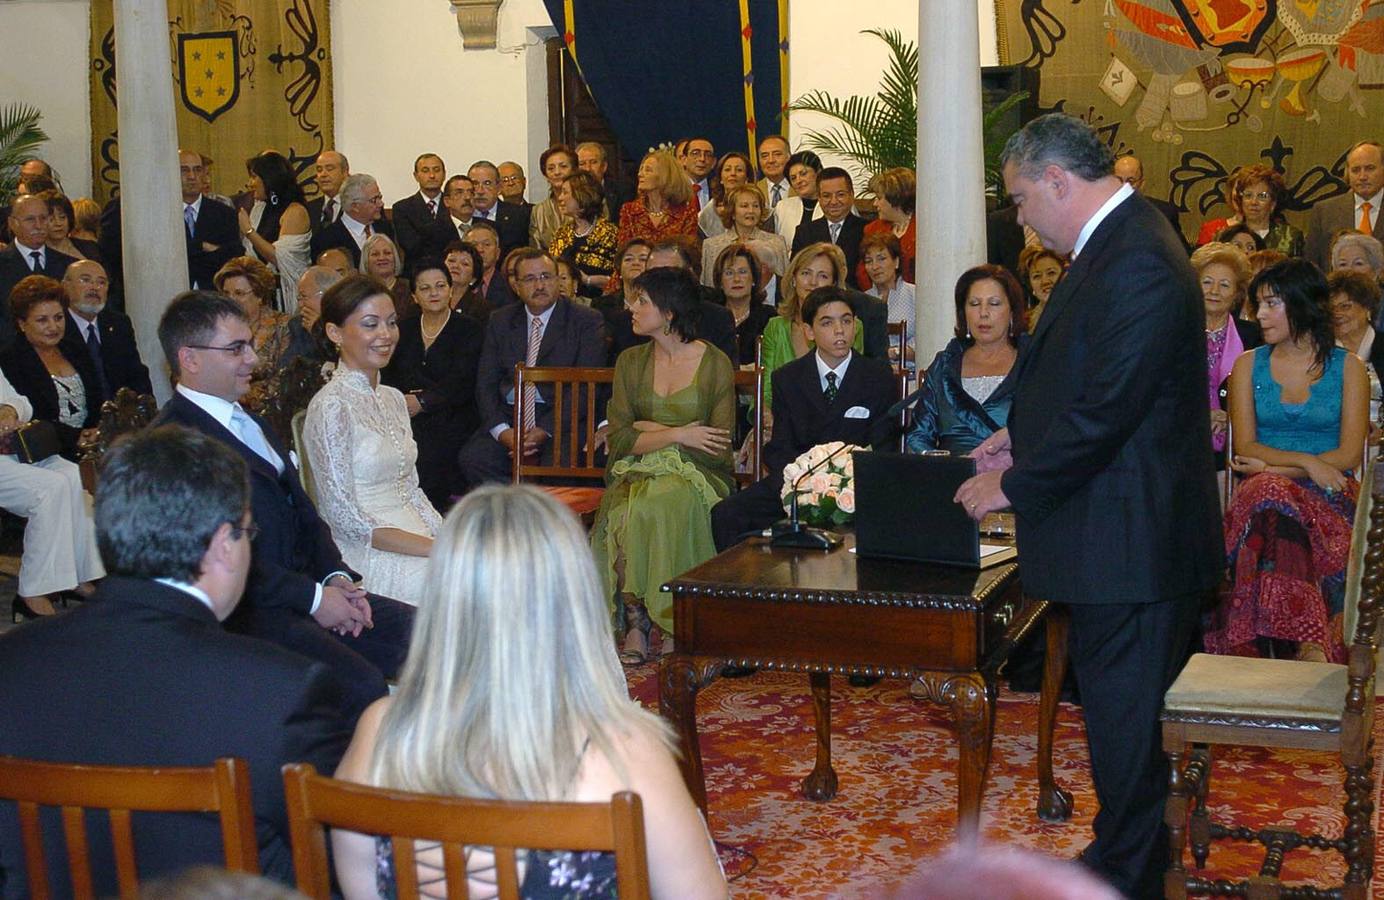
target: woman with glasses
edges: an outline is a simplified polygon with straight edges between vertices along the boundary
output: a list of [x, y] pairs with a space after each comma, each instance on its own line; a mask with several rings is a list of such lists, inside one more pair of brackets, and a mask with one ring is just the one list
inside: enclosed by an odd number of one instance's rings
[[1232, 576], [1232, 594], [1216, 613], [1204, 643], [1209, 652], [1253, 656], [1289, 656], [1312, 661], [1345, 662], [1342, 621], [1345, 573], [1358, 490], [1357, 479], [1368, 428], [1369, 385], [1363, 362], [1353, 353], [1336, 346], [1327, 307], [1328, 285], [1315, 264], [1289, 259], [1263, 271], [1251, 281], [1249, 293], [1266, 343], [1236, 359], [1229, 381], [1230, 418], [1233, 426], [1232, 469], [1244, 476], [1226, 515], [1225, 540]]
[[[441, 519], [420, 486], [416, 465], [419, 453], [410, 425], [410, 404], [399, 390], [381, 382], [381, 373], [391, 361], [400, 337], [392, 299], [381, 282], [365, 274], [348, 276], [324, 292], [318, 328], [336, 350], [339, 361], [331, 379], [309, 403], [303, 429], [303, 444], [316, 489], [316, 504], [348, 566], [361, 574], [364, 589], [416, 606], [423, 593], [427, 557]], [[428, 293], [436, 306], [445, 307], [446, 289]]]
[[237, 257], [226, 263], [213, 277], [215, 287], [235, 301], [244, 311], [252, 333], [253, 348], [258, 360], [251, 377], [250, 388], [240, 401], [242, 406], [252, 412], [261, 413], [273, 395], [276, 378], [282, 364], [282, 359], [293, 338], [289, 328], [290, 316], [273, 309], [272, 302], [277, 279], [265, 264], [252, 257]]
[[1303, 232], [1288, 223], [1278, 208], [1287, 190], [1282, 174], [1267, 165], [1256, 164], [1239, 168], [1229, 180], [1229, 202], [1233, 212], [1230, 217], [1206, 222], [1200, 230], [1197, 243], [1203, 245], [1213, 240], [1228, 241], [1228, 236], [1223, 236], [1225, 229], [1243, 224], [1262, 241], [1263, 245], [1257, 249], [1274, 249], [1293, 257], [1302, 256], [1305, 240]]

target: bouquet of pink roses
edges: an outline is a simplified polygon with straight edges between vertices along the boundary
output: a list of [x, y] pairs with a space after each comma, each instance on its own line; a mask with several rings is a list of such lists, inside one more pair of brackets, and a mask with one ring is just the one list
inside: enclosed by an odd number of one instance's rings
[[814, 526], [840, 525], [851, 521], [855, 512], [855, 498], [853, 484], [853, 451], [869, 448], [853, 445], [848, 447], [842, 442], [838, 441], [814, 446], [784, 468], [781, 498], [786, 511], [790, 506], [795, 484], [803, 474], [834, 454], [834, 458], [806, 478], [797, 488], [799, 517], [801, 521]]

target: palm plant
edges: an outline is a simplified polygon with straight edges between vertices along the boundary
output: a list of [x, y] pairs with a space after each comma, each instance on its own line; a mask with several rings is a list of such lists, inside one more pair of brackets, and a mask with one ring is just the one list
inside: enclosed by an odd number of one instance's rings
[[39, 125], [42, 115], [41, 110], [23, 103], [12, 103], [0, 108], [0, 198], [7, 202], [12, 199], [18, 185], [20, 167], [35, 156], [38, 148], [50, 138]]
[[[805, 133], [806, 147], [845, 157], [866, 173], [878, 173], [893, 167], [915, 168], [917, 149], [917, 117], [918, 48], [895, 30], [866, 29], [862, 33], [876, 36], [888, 46], [891, 58], [882, 75], [878, 93], [873, 96], [855, 96], [842, 100], [821, 89], [808, 92], [789, 106], [790, 111], [816, 112], [838, 124], [822, 131], [810, 130]], [[987, 193], [996, 194], [1003, 190], [998, 158], [1009, 133], [1001, 125], [1007, 112], [1028, 97], [1027, 92], [1016, 92], [985, 113], [982, 122], [984, 140]]]

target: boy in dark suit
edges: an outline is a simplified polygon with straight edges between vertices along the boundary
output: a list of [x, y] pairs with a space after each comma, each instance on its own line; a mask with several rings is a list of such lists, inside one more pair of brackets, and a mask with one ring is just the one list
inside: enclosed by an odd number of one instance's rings
[[810, 292], [802, 307], [803, 321], [810, 324], [817, 349], [773, 372], [773, 435], [762, 453], [770, 474], [756, 484], [719, 502], [712, 510], [713, 535], [718, 551], [729, 548], [750, 532], [762, 530], [785, 516], [780, 496], [784, 467], [813, 446], [834, 441], [875, 446], [887, 442], [892, 425], [883, 415], [896, 398], [898, 387], [891, 367], [886, 361], [853, 354], [851, 347], [857, 325], [855, 293], [828, 285]]

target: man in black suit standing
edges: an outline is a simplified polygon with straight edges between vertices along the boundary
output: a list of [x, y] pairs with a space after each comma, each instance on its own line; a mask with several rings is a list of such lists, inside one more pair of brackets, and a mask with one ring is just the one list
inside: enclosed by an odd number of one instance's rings
[[392, 225], [397, 243], [409, 265], [426, 255], [440, 253], [441, 248], [432, 245], [433, 235], [439, 223], [449, 218], [442, 199], [442, 186], [445, 180], [445, 164], [438, 154], [426, 153], [416, 158], [413, 175], [420, 188], [418, 192], [396, 202], [393, 206]]
[[315, 261], [326, 249], [339, 248], [350, 254], [353, 266], [359, 267], [362, 246], [367, 238], [378, 232], [393, 237], [393, 232], [383, 215], [384, 204], [380, 189], [373, 176], [364, 173], [347, 176], [339, 195], [343, 206], [343, 214], [337, 222], [324, 228], [313, 236], [311, 243], [311, 256]]
[[1354, 145], [1347, 153], [1345, 159], [1345, 173], [1350, 189], [1348, 193], [1314, 204], [1309, 213], [1304, 255], [1326, 273], [1332, 269], [1331, 246], [1333, 237], [1341, 230], [1354, 230], [1384, 241], [1384, 216], [1380, 216], [1380, 207], [1384, 202], [1384, 150], [1377, 141], [1365, 140]]
[[188, 261], [189, 281], [193, 289], [212, 290], [214, 274], [229, 260], [244, 253], [236, 210], [204, 196], [205, 172], [201, 154], [180, 149], [179, 160], [185, 237]]
[[1200, 603], [1220, 579], [1224, 568], [1204, 369], [1204, 309], [1196, 276], [1166, 218], [1113, 175], [1111, 151], [1083, 121], [1052, 113], [1032, 121], [1009, 141], [1002, 156], [1005, 183], [1019, 211], [1019, 223], [1034, 228], [1045, 246], [1074, 256], [1014, 373], [1018, 386], [1008, 424], [974, 451], [981, 473], [964, 483], [955, 497], [974, 519], [1010, 506], [1016, 511], [1018, 552], [1027, 594], [1066, 605], [1071, 617], [1070, 658], [1084, 707], [1093, 779], [1101, 806], [1093, 825], [1095, 837], [1080, 859], [1129, 898], [1160, 898], [1168, 844], [1163, 819], [1168, 767], [1160, 743], [1158, 718], [1164, 693], [1185, 661]]
[[47, 202], [33, 194], [17, 199], [11, 208], [8, 223], [14, 241], [0, 253], [0, 349], [8, 346], [16, 334], [9, 307], [9, 295], [16, 284], [25, 277], [36, 273], [60, 280], [75, 258], [46, 247], [50, 219]]
[[1024, 229], [1017, 223], [1017, 210], [1012, 204], [986, 214], [987, 263], [1006, 267], [1023, 284], [1025, 279], [1019, 265], [1019, 258], [1027, 244], [1027, 236]]
[[[1133, 188], [1138, 193], [1143, 194], [1144, 174], [1141, 161], [1132, 154], [1126, 154], [1115, 160], [1114, 173], [1116, 177]], [[1178, 208], [1168, 201], [1158, 198], [1144, 195], [1144, 199], [1167, 218], [1185, 251], [1190, 254], [1191, 248], [1181, 230]]]
[[131, 321], [122, 313], [107, 306], [109, 282], [103, 267], [93, 260], [78, 260], [69, 266], [62, 281], [68, 300], [69, 320], [60, 347], [66, 355], [83, 354], [90, 357], [102, 394], [96, 403], [112, 398], [120, 388], [128, 388], [140, 394], [153, 394], [148, 371], [140, 356]]
[[859, 256], [859, 246], [863, 236], [865, 221], [853, 211], [854, 202], [853, 183], [848, 172], [838, 167], [829, 167], [822, 170], [818, 177], [818, 201], [824, 216], [801, 224], [795, 234], [791, 251], [793, 256], [811, 243], [828, 242], [840, 247], [846, 259], [846, 283], [857, 290], [856, 272]]
[[531, 206], [520, 206], [506, 203], [499, 199], [500, 179], [498, 168], [487, 159], [472, 164], [467, 173], [473, 184], [474, 192], [473, 205], [474, 209], [473, 218], [475, 222], [487, 221], [494, 227], [499, 238], [499, 258], [503, 259], [515, 248], [529, 245]]
[[500, 180], [500, 199], [504, 202], [517, 206], [531, 206], [526, 197], [527, 180], [522, 166], [514, 161], [506, 161], [500, 163], [497, 168]]
[[[307, 761], [326, 773], [334, 772], [350, 737], [337, 684], [326, 666], [258, 640], [227, 633], [220, 624], [238, 604], [249, 570], [255, 533], [245, 463], [224, 445], [192, 430], [173, 426], [139, 432], [107, 452], [95, 501], [96, 535], [109, 575], [99, 586], [94, 600], [71, 613], [14, 629], [0, 638], [0, 754], [53, 762], [132, 766], [207, 766], [220, 757], [237, 757], [248, 763], [260, 865], [264, 875], [292, 884], [292, 870], [280, 766]], [[134, 829], [141, 881], [196, 865], [223, 865], [220, 826], [213, 816], [136, 815]], [[26, 872], [14, 804], [0, 804], [0, 891], [6, 899], [27, 896]], [[86, 832], [97, 895], [117, 893], [110, 833], [103, 819]], [[60, 838], [62, 822], [52, 809], [45, 810], [50, 882], [56, 897], [73, 895]]]
[[325, 227], [338, 221], [343, 211], [339, 193], [346, 178], [350, 175], [349, 162], [343, 154], [333, 150], [327, 150], [319, 154], [315, 162], [314, 179], [319, 191], [319, 196], [307, 202], [311, 231], [315, 235]]
[[385, 693], [385, 678], [395, 676], [406, 654], [413, 620], [413, 609], [392, 599], [368, 595], [358, 584], [359, 576], [345, 565], [328, 529], [305, 492], [287, 451], [263, 421], [243, 410], [237, 401], [246, 392], [256, 361], [249, 326], [239, 306], [221, 294], [188, 291], [174, 299], [159, 322], [159, 339], [178, 387], [157, 418], [155, 424], [176, 423], [201, 431], [235, 450], [249, 466], [254, 521], [259, 529], [244, 601], [230, 621], [231, 629], [265, 639], [327, 664], [338, 676], [346, 693], [346, 707], [352, 722], [367, 705]]
[[897, 398], [898, 384], [888, 361], [859, 356], [851, 351], [856, 327], [856, 293], [829, 285], [812, 291], [803, 303], [802, 316], [812, 329], [816, 350], [783, 366], [772, 374], [773, 433], [762, 454], [769, 474], [762, 480], [716, 504], [712, 509], [713, 535], [718, 552], [729, 548], [750, 532], [760, 531], [785, 517], [781, 497], [784, 467], [815, 445], [836, 441], [864, 445], [879, 445], [888, 440], [893, 424], [883, 415]]
[[[551, 384], [535, 391], [531, 413], [533, 428], [527, 428], [524, 447], [516, 448], [515, 407], [514, 378], [515, 364], [567, 367], [599, 367], [607, 361], [603, 316], [597, 311], [571, 302], [558, 294], [555, 261], [543, 251], [523, 247], [516, 256], [516, 273], [520, 301], [497, 309], [488, 319], [477, 375], [477, 401], [482, 425], [461, 449], [458, 459], [462, 474], [470, 485], [509, 480], [514, 451], [551, 460], [552, 446], [549, 438], [560, 424], [566, 434], [571, 422], [554, 423]], [[566, 418], [573, 414], [570, 405], [563, 413]]]

